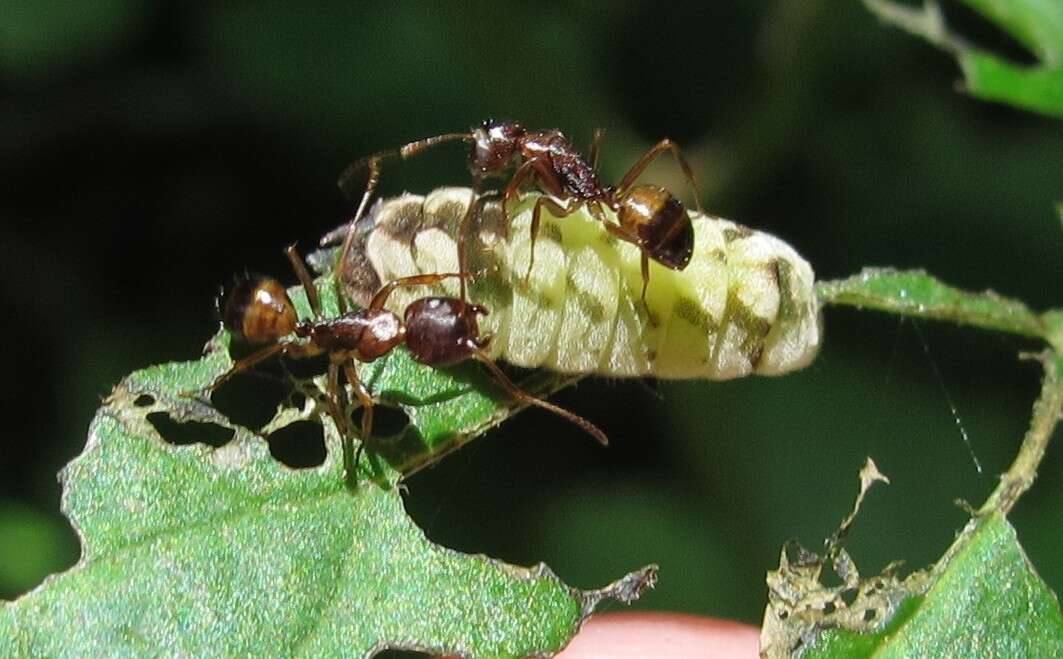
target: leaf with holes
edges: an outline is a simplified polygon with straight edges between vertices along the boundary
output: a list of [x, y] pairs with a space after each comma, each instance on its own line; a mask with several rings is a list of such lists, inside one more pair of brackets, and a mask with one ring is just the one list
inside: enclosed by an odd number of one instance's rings
[[922, 37], [937, 46], [954, 54], [962, 68], [967, 90], [973, 95], [983, 99], [997, 101], [1049, 115], [1063, 117], [1063, 4], [1055, 0], [964, 0], [967, 5], [1027, 49], [1037, 61], [1033, 65], [1024, 65], [1007, 60], [972, 44], [950, 30], [936, 0], [924, 0], [923, 7], [916, 8], [890, 0], [864, 0], [864, 4], [882, 20]]
[[[860, 657], [1063, 657], [1063, 615], [1055, 595], [1037, 575], [1018, 542], [1013, 528], [1000, 513], [972, 521], [957, 542], [956, 551], [946, 556], [930, 574], [915, 573], [903, 582], [888, 574], [868, 580], [855, 589], [858, 593], [851, 607], [840, 602], [814, 619], [812, 610], [794, 611], [792, 629], [798, 617], [807, 624], [806, 634], [789, 639], [789, 647], [803, 647], [800, 656], [807, 658]], [[791, 656], [787, 647], [780, 647], [767, 656]], [[834, 602], [832, 598], [821, 598], [821, 602]], [[867, 613], [888, 614], [871, 616]]]
[[[784, 550], [778, 571], [769, 572], [769, 599], [762, 635], [762, 653], [768, 657], [1063, 656], [1063, 612], [1056, 597], [1029, 562], [1006, 515], [1035, 480], [1037, 469], [1058, 422], [1063, 418], [1063, 359], [1049, 348], [1036, 356], [1045, 368], [1041, 394], [1034, 406], [1030, 425], [1015, 460], [998, 485], [940, 561], [930, 570], [915, 572], [902, 580], [896, 575], [899, 563], [888, 565], [881, 574], [863, 580], [840, 542], [856, 514], [856, 508], [828, 543], [826, 558], [801, 550], [793, 560]], [[1055, 348], [1061, 343], [1061, 311], [1053, 309], [1038, 316], [1021, 304], [992, 293], [969, 293], [946, 285], [925, 273], [871, 269], [849, 279], [817, 284], [817, 291], [824, 303], [865, 306], [893, 313], [948, 320], [1044, 339]], [[824, 585], [820, 573], [829, 564], [842, 584], [835, 586]]]
[[[113, 392], [92, 422], [86, 450], [63, 470], [63, 508], [83, 540], [83, 557], [71, 571], [49, 577], [40, 587], [0, 609], [0, 656], [144, 656], [162, 653], [179, 656], [366, 656], [387, 647], [476, 656], [522, 656], [554, 653], [564, 646], [602, 599], [632, 600], [656, 578], [652, 565], [597, 591], [579, 591], [563, 584], [546, 566], [514, 567], [483, 556], [468, 556], [431, 544], [406, 515], [396, 485], [401, 475], [385, 463], [378, 465], [384, 484], [366, 481], [353, 493], [344, 486], [337, 434], [327, 420], [324, 424], [329, 457], [318, 467], [294, 470], [274, 461], [262, 436], [232, 422], [205, 401], [181, 393], [203, 389], [232, 364], [223, 333], [199, 361], [160, 365], [129, 375]], [[399, 357], [380, 365], [379, 380], [394, 383], [403, 375], [417, 383], [411, 398], [451, 401], [478, 389], [466, 380], [455, 398], [453, 374], [428, 372]], [[164, 416], [175, 425], [195, 423], [221, 427], [220, 447], [167, 444], [151, 422]], [[268, 428], [317, 419], [312, 396], [302, 408], [282, 405]], [[433, 421], [442, 429], [456, 415], [438, 414]]]
[[[360, 377], [379, 401], [378, 410], [399, 410], [408, 422], [391, 434], [374, 432], [373, 453], [392, 468], [407, 476], [433, 463], [506, 419], [522, 407], [497, 386], [478, 364], [470, 361], [445, 369], [432, 368], [414, 362], [407, 351], [399, 349], [374, 362], [356, 365]], [[575, 381], [576, 377], [537, 371], [522, 379], [519, 386], [533, 394], [545, 396]], [[340, 313], [332, 277], [324, 277], [315, 282], [325, 317], [334, 317]], [[301, 288], [295, 287], [288, 291], [301, 318], [310, 317], [309, 305]], [[311, 381], [306, 394], [321, 395], [321, 387]], [[229, 336], [224, 331], [217, 339], [220, 347], [228, 347]], [[225, 369], [231, 364], [226, 351], [222, 350]], [[262, 432], [275, 430], [271, 423]], [[150, 370], [140, 377], [151, 378]]]

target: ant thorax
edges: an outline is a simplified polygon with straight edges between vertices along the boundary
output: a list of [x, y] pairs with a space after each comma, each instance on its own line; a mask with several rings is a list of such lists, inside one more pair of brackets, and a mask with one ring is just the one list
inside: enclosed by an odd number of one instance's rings
[[[518, 366], [603, 375], [726, 379], [752, 374], [777, 375], [803, 367], [815, 357], [820, 343], [820, 316], [811, 266], [780, 238], [719, 218], [688, 211], [696, 238], [686, 269], [673, 270], [651, 261], [646, 301], [642, 303], [641, 249], [611, 235], [599, 221], [582, 211], [561, 220], [544, 211], [535, 251], [534, 266], [528, 278], [531, 209], [539, 194], [526, 194], [509, 209], [509, 220], [502, 216], [498, 199], [482, 199], [483, 210], [475, 215], [467, 243], [470, 301], [491, 310], [480, 322], [481, 334], [493, 337], [487, 353]], [[349, 256], [343, 277], [353, 301], [366, 305], [379, 283], [414, 274], [455, 271], [457, 264], [456, 235], [471, 196], [468, 188], [441, 188], [426, 196], [406, 195], [381, 202], [363, 221], [364, 236]], [[387, 306], [398, 313], [428, 292], [457, 298], [458, 284], [450, 280], [426, 291], [396, 291]], [[611, 211], [604, 209], [609, 222], [618, 221]]]
[[403, 341], [405, 329], [397, 314], [388, 310], [375, 310], [364, 309], [344, 314], [335, 318], [313, 321], [302, 321], [295, 327], [295, 335], [308, 339], [323, 351], [336, 354], [339, 359], [349, 354], [361, 362], [370, 362], [386, 355]]

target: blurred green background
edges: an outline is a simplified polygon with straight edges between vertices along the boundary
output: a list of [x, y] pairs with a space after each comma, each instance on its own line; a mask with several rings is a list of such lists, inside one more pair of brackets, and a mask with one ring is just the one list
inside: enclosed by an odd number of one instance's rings
[[[868, 264], [925, 268], [953, 285], [1014, 295], [1038, 309], [1061, 304], [1063, 235], [1052, 205], [1063, 198], [1063, 124], [957, 94], [955, 62], [924, 43], [880, 24], [858, 4], [811, 0], [707, 4], [694, 10], [651, 2], [469, 3], [444, 9], [427, 3], [231, 2], [208, 5], [100, 0], [71, 6], [6, 2], [0, 30], [0, 169], [0, 229], [5, 428], [0, 464], [0, 595], [11, 598], [78, 559], [77, 538], [61, 516], [56, 472], [79, 451], [98, 402], [124, 374], [151, 363], [194, 357], [216, 327], [212, 301], [218, 286], [245, 269], [290, 277], [280, 248], [295, 240], [308, 247], [352, 210], [333, 185], [338, 172], [354, 157], [434, 133], [464, 129], [488, 117], [514, 118], [533, 128], [561, 127], [579, 146], [604, 127], [603, 178], [616, 181], [645, 148], [664, 135], [680, 141], [695, 166], [707, 210], [787, 238], [824, 278], [845, 276]], [[824, 350], [810, 369], [782, 378], [717, 383], [586, 380], [557, 400], [605, 428], [615, 443], [604, 451], [552, 415], [530, 411], [408, 482], [407, 506], [432, 540], [522, 564], [546, 561], [570, 584], [593, 588], [647, 562], [661, 563], [660, 585], [638, 605], [759, 621], [765, 601], [764, 575], [789, 537], [816, 549], [849, 509], [864, 456], [872, 455], [894, 484], [871, 494], [848, 545], [862, 570], [875, 571], [898, 557], [919, 568], [937, 559], [966, 519], [953, 499], [982, 502], [1018, 446], [1038, 384], [1038, 368], [1015, 357], [1033, 345], [992, 333], [828, 308]], [[1031, 558], [1051, 587], [1063, 589], [1063, 450], [1056, 446], [1013, 518]], [[468, 182], [461, 146], [386, 170], [384, 194]], [[971, 39], [1023, 62], [1029, 55], [962, 8], [945, 2], [946, 13]], [[682, 178], [665, 158], [646, 177], [682, 192]], [[951, 397], [985, 473], [977, 473], [949, 407]]]

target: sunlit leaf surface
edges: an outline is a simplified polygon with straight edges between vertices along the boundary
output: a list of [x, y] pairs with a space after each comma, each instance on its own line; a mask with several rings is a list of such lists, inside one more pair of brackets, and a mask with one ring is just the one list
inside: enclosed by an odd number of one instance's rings
[[980, 48], [951, 31], [936, 0], [926, 0], [921, 9], [889, 0], [864, 0], [866, 6], [883, 20], [922, 37], [955, 55], [964, 73], [966, 90], [972, 95], [1063, 118], [1063, 4], [1053, 0], [965, 0], [966, 4], [1028, 50], [1038, 63], [1031, 65], [1016, 63]]
[[800, 656], [808, 658], [819, 657], [1046, 657], [1063, 656], [1063, 618], [1057, 598], [1038, 576], [1028, 561], [1010, 525], [1001, 515], [972, 523], [967, 540], [959, 551], [944, 564], [926, 594], [909, 602], [885, 628], [873, 634], [861, 635], [838, 629], [827, 630], [812, 647]]
[[[84, 452], [65, 468], [63, 507], [83, 540], [83, 559], [70, 571], [47, 579], [42, 586], [0, 610], [0, 655], [5, 656], [320, 656], [364, 656], [388, 647], [477, 656], [521, 656], [558, 651], [598, 603], [607, 596], [628, 602], [655, 579], [650, 567], [599, 591], [580, 592], [565, 585], [544, 565], [526, 568], [507, 565], [484, 556], [468, 556], [431, 544], [405, 513], [395, 470], [378, 460], [376, 480], [363, 479], [354, 493], [345, 488], [337, 438], [330, 423], [323, 423], [330, 456], [318, 467], [294, 470], [273, 459], [264, 438], [228, 420], [201, 398], [184, 394], [200, 391], [231, 364], [223, 334], [200, 361], [162, 365], [132, 374], [118, 386], [95, 417]], [[395, 383], [404, 375], [417, 383], [406, 394], [410, 399], [459, 400], [477, 387], [468, 380], [455, 396], [451, 374], [423, 374], [423, 368], [400, 357], [380, 365], [379, 381]], [[164, 413], [177, 423], [211, 424], [232, 438], [219, 447], [168, 444], [148, 419], [151, 413]], [[318, 417], [312, 400], [302, 410], [282, 405], [270, 427]], [[433, 429], [464, 422], [477, 415], [464, 407], [462, 414], [432, 416]], [[490, 417], [472, 419], [482, 426]]]

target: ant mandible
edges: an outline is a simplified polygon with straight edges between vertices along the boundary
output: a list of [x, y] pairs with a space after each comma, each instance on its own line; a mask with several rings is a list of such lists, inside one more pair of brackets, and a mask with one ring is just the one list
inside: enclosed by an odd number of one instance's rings
[[[223, 323], [229, 331], [250, 343], [266, 346], [239, 360], [211, 386], [212, 391], [230, 377], [280, 353], [293, 358], [306, 358], [326, 354], [329, 358], [326, 389], [327, 409], [343, 438], [345, 471], [349, 485], [354, 486], [355, 472], [362, 450], [371, 439], [374, 400], [356, 372], [354, 361], [371, 362], [389, 353], [403, 343], [417, 363], [444, 368], [473, 358], [483, 364], [501, 387], [520, 402], [541, 407], [577, 425], [604, 445], [608, 444], [607, 436], [597, 426], [575, 414], [526, 392], [513, 383], [485, 353], [490, 337], [480, 337], [477, 318], [488, 313], [484, 307], [451, 297], [423, 297], [407, 306], [402, 318], [384, 307], [389, 296], [398, 287], [430, 285], [449, 278], [467, 279], [468, 273], [422, 274], [390, 281], [382, 286], [366, 308], [343, 313], [335, 318], [324, 318], [317, 290], [305, 264], [292, 244], [285, 252], [306, 294], [315, 319], [300, 321], [284, 286], [270, 277], [246, 280], [231, 291], [224, 304]], [[361, 421], [361, 440], [357, 454], [352, 457], [347, 418], [342, 409], [339, 375], [341, 369], [364, 411]]]
[[[447, 133], [412, 142], [392, 150], [382, 151], [355, 161], [340, 175], [339, 186], [350, 197], [363, 172], [369, 171], [365, 189], [340, 253], [339, 263], [344, 263], [353, 242], [354, 230], [379, 182], [382, 161], [389, 158], [408, 159], [436, 145], [457, 141], [472, 143], [467, 163], [473, 176], [472, 197], [458, 234], [458, 270], [466, 271], [465, 241], [483, 179], [503, 175], [515, 165], [516, 170], [505, 188], [502, 205], [503, 215], [510, 199], [518, 194], [521, 185], [528, 176], [549, 196], [540, 197], [533, 208], [528, 278], [534, 263], [534, 250], [543, 206], [560, 219], [584, 207], [615, 237], [641, 249], [642, 299], [644, 303], [649, 279], [649, 259], [654, 260], [673, 270], [684, 270], [692, 256], [694, 241], [693, 225], [682, 203], [669, 191], [659, 186], [634, 184], [649, 164], [667, 150], [671, 150], [691, 187], [698, 212], [702, 212], [693, 171], [678, 146], [666, 137], [650, 149], [631, 167], [617, 186], [602, 186], [596, 168], [602, 133], [596, 130], [588, 159], [584, 158], [559, 130], [529, 131], [517, 122], [487, 120], [467, 133]], [[602, 207], [613, 210], [619, 223], [609, 222]], [[460, 283], [461, 299], [466, 299], [466, 285], [463, 278]]]

